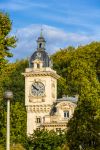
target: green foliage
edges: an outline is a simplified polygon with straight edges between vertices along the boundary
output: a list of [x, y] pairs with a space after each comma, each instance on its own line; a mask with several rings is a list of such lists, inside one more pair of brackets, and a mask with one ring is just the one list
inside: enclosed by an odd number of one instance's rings
[[[100, 138], [98, 134], [100, 131], [100, 126], [99, 128], [100, 120], [100, 116], [98, 117], [97, 118], [98, 113], [99, 112], [97, 112], [100, 106], [100, 99], [99, 101], [94, 99], [89, 95], [89, 97], [80, 97], [77, 108], [76, 109], [74, 113], [74, 114], [73, 118], [69, 121], [68, 127], [69, 127], [67, 134], [67, 139], [71, 150], [77, 150], [79, 149], [79, 145], [81, 145], [86, 148], [89, 147], [95, 147], [95, 148], [99, 146], [100, 142]], [[92, 101], [93, 100], [95, 101], [94, 105]]]
[[0, 95], [0, 99], [1, 97], [0, 101], [1, 99], [2, 101], [4, 91], [8, 90], [8, 89], [13, 91], [14, 97], [13, 102], [19, 101], [24, 104], [24, 89], [25, 89], [24, 85], [25, 87], [24, 82], [24, 75], [23, 77], [21, 73], [25, 71], [25, 68], [27, 68], [28, 64], [27, 60], [20, 60], [22, 61], [18, 61], [14, 63], [10, 64], [9, 62], [4, 69], [4, 70], [2, 74], [2, 81], [1, 79], [2, 89]]
[[25, 141], [26, 135], [26, 114], [24, 102], [24, 78], [21, 74], [22, 71], [23, 73], [28, 64], [26, 60], [21, 60], [23, 61], [17, 61], [16, 63], [10, 64], [8, 63], [4, 69], [2, 73], [2, 90], [0, 94], [0, 113], [0, 143], [5, 144], [6, 136], [6, 101], [4, 104], [3, 93], [8, 89], [9, 89], [13, 91], [14, 97], [13, 101], [11, 103], [11, 143], [19, 143], [17, 142], [23, 143]]
[[[9, 35], [9, 32], [10, 34], [12, 24], [8, 15], [9, 14], [4, 13], [0, 11], [0, 143], [5, 143], [5, 139], [4, 136], [6, 132], [5, 130], [6, 126], [5, 123], [5, 119], [6, 109], [4, 108], [3, 95], [4, 89], [3, 85], [3, 81], [8, 81], [10, 82], [9, 78], [8, 77], [6, 65], [8, 61], [7, 60], [8, 57], [12, 57], [12, 53], [10, 53], [10, 48], [14, 48], [16, 45], [15, 46], [16, 41], [15, 37]], [[5, 83], [7, 84], [9, 82]]]
[[86, 150], [100, 150], [100, 147], [96, 148], [93, 148], [89, 147], [91, 148], [86, 148]]
[[13, 105], [12, 103], [11, 108], [11, 143], [16, 143], [20, 142], [18, 143], [23, 143], [25, 141], [26, 135], [26, 115], [25, 106], [19, 102], [17, 102]]
[[[79, 145], [81, 145], [86, 148], [91, 148], [95, 147], [95, 149], [100, 145], [99, 140], [100, 142], [100, 137], [98, 134], [100, 131], [99, 125], [100, 123], [100, 42], [93, 42], [88, 45], [84, 46], [81, 46], [76, 49], [70, 50], [72, 51], [67, 51], [67, 49], [61, 50], [55, 54], [53, 56], [54, 67], [60, 75], [64, 78], [64, 82], [62, 82], [62, 78], [60, 81], [59, 79], [58, 90], [63, 94], [74, 95], [78, 94], [79, 96], [79, 100], [73, 118], [69, 121], [68, 128], [68, 132], [67, 137], [70, 150], [77, 150], [79, 149]], [[61, 84], [62, 86], [63, 84], [63, 90], [61, 91], [60, 87], [62, 88]]]
[[53, 66], [54, 70], [58, 71], [57, 72], [61, 77], [58, 81], [58, 90], [57, 94], [58, 92], [58, 97], [60, 97], [65, 94], [67, 95], [68, 93], [67, 78], [68, 67], [71, 60], [74, 52], [75, 50], [76, 49], [72, 47], [68, 47], [68, 48], [62, 50], [62, 49], [54, 54], [55, 55], [52, 55], [53, 62]]
[[[74, 48], [70, 50], [71, 49], [67, 48], [63, 50], [61, 50], [54, 54], [52, 57], [54, 64], [54, 69], [56, 69], [58, 74], [61, 75], [62, 79], [63, 77], [64, 79], [59, 81], [58, 86], [58, 91], [60, 88], [60, 92], [61, 94], [60, 96], [63, 95], [64, 93], [70, 95], [80, 94], [80, 89], [83, 85], [83, 88], [85, 84], [89, 82], [91, 83], [95, 80], [97, 81], [95, 82], [100, 82], [100, 43], [98, 42], [93, 42], [88, 45], [79, 47], [76, 49], [74, 49]], [[64, 92], [63, 94], [63, 89], [61, 92], [60, 85], [63, 85]], [[59, 91], [58, 93], [58, 97], [59, 97]], [[65, 84], [62, 83], [66, 82], [65, 83]], [[63, 81], [65, 82], [62, 82]]]
[[12, 57], [12, 53], [9, 52], [10, 48], [14, 48], [16, 45], [15, 46], [16, 40], [14, 36], [9, 36], [9, 32], [10, 34], [12, 24], [9, 17], [7, 13], [0, 12], [0, 73], [1, 73], [3, 68], [5, 64], [6, 62], [7, 64], [7, 59], [6, 61], [5, 57]]
[[79, 149], [79, 145], [81, 145], [85, 148], [90, 148], [88, 147], [94, 148], [98, 147], [100, 144], [100, 137], [98, 134], [100, 131], [99, 125], [100, 123], [100, 84], [99, 80], [97, 76], [97, 69], [98, 71], [97, 65], [96, 65], [100, 57], [100, 43], [91, 43], [91, 44], [84, 47], [78, 48], [76, 52], [73, 56], [74, 56], [69, 66], [68, 75], [68, 80], [72, 81], [69, 84], [71, 94], [72, 93], [78, 93], [79, 95], [79, 99], [76, 110], [75, 110], [73, 118], [69, 121], [68, 128], [69, 126], [68, 135], [68, 142], [71, 150], [77, 150]]
[[[11, 141], [12, 145], [14, 143], [24, 143], [26, 139], [26, 115], [25, 106], [22, 104], [18, 102], [14, 103], [16, 104], [11, 104], [10, 122], [10, 124], [11, 130], [10, 128], [11, 134], [10, 132]], [[0, 112], [0, 116], [2, 114], [0, 122], [1, 123], [0, 134], [0, 143], [4, 145], [5, 145], [6, 139], [6, 118], [7, 114], [6, 113], [6, 106], [5, 106], [1, 109], [4, 109]]]
[[60, 97], [64, 95], [65, 95], [69, 94], [67, 92], [68, 87], [66, 83], [66, 79], [62, 77], [61, 76], [58, 80], [57, 87], [57, 93], [58, 95], [56, 96]]
[[28, 65], [28, 61], [26, 60], [20, 60], [22, 61], [18, 61], [14, 64], [15, 66], [15, 68], [12, 72], [10, 76], [11, 82], [9, 86], [12, 91], [13, 91], [14, 95], [14, 99], [15, 103], [17, 101], [19, 101], [24, 104], [25, 98], [25, 81], [24, 77], [21, 73], [25, 71], [25, 67], [26, 69]]
[[88, 83], [94, 84], [94, 81], [99, 82], [99, 80], [98, 80], [100, 75], [99, 73], [99, 69], [100, 69], [97, 64], [98, 64], [98, 63], [100, 59], [100, 43], [92, 43], [89, 45], [85, 45], [87, 46], [80, 47], [74, 52], [73, 57], [68, 67], [67, 78], [67, 83], [69, 87], [69, 93], [75, 94], [74, 93], [80, 94], [82, 86], [84, 89], [84, 86]]
[[60, 149], [63, 143], [65, 143], [66, 139], [65, 138], [65, 134], [62, 133], [58, 134], [57, 133], [53, 131], [41, 130], [35, 130], [32, 136], [28, 138], [28, 143], [27, 141], [26, 149], [28, 150], [32, 149], [33, 150], [49, 150], [53, 149], [51, 150], [56, 150]]

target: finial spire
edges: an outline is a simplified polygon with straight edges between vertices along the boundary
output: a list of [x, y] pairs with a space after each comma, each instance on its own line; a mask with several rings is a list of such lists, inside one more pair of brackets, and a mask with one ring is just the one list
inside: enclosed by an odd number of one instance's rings
[[41, 28], [40, 37], [43, 37], [43, 29], [41, 24]]

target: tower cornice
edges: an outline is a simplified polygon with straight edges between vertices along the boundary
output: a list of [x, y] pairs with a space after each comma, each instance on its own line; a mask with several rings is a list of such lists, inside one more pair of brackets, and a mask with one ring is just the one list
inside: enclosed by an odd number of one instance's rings
[[61, 78], [60, 77], [59, 75], [52, 71], [33, 71], [29, 72], [22, 73], [22, 75], [24, 75], [26, 77], [33, 77], [36, 76], [34, 77], [38, 76], [36, 77], [43, 76], [51, 76], [57, 79]]

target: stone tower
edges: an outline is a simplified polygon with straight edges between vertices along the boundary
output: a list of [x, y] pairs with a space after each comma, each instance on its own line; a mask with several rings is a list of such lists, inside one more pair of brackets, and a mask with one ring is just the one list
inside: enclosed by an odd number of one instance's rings
[[30, 64], [28, 69], [27, 67], [25, 71], [23, 74], [25, 77], [25, 104], [27, 112], [27, 133], [28, 135], [33, 133], [34, 130], [37, 129], [41, 128], [42, 124], [45, 120], [45, 117], [49, 115], [50, 113], [51, 108], [56, 100], [57, 98], [57, 80], [59, 77], [59, 75], [57, 75], [56, 71], [53, 70], [52, 67], [50, 58], [47, 53], [45, 47], [46, 42], [44, 38], [41, 33], [41, 35], [37, 40], [37, 49], [32, 55], [30, 59]]

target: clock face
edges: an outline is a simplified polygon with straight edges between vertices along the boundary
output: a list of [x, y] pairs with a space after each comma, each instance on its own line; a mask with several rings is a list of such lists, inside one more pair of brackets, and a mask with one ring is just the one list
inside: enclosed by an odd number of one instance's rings
[[44, 96], [45, 88], [44, 84], [41, 82], [34, 82], [31, 87], [31, 91], [32, 95], [37, 96]]
[[38, 52], [36, 57], [39, 59], [41, 58], [41, 53]]
[[41, 53], [38, 52], [37, 55], [39, 57], [41, 57]]

